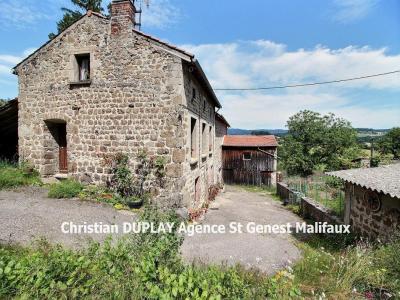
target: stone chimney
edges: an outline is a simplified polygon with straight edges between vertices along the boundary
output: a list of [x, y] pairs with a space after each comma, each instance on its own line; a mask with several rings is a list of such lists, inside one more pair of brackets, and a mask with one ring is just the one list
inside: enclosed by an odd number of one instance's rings
[[136, 9], [134, 5], [133, 0], [113, 0], [111, 4], [111, 34], [117, 35], [123, 32], [128, 32], [134, 28], [135, 24], [135, 19]]

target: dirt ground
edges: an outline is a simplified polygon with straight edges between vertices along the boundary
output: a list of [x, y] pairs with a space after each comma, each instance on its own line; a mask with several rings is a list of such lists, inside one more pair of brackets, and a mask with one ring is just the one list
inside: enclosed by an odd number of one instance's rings
[[33, 241], [42, 237], [53, 243], [60, 243], [68, 247], [76, 248], [87, 244], [88, 240], [103, 241], [107, 236], [107, 234], [66, 234], [62, 232], [61, 225], [65, 222], [72, 222], [75, 224], [92, 224], [101, 222], [104, 224], [116, 224], [122, 227], [122, 223], [127, 222], [133, 222], [135, 215], [129, 212], [118, 211], [109, 205], [87, 201], [83, 201], [75, 199], [51, 199], [47, 198], [47, 190], [36, 187], [27, 187], [12, 191], [0, 191], [0, 243], [15, 243], [23, 245], [28, 245]]
[[[29, 187], [11, 191], [0, 191], [0, 244], [14, 243], [29, 245], [35, 240], [42, 237], [53, 243], [60, 243], [66, 247], [78, 248], [87, 245], [88, 240], [103, 241], [108, 234], [66, 234], [62, 232], [61, 225], [65, 222], [72, 222], [76, 224], [90, 224], [99, 223], [112, 225], [116, 223], [121, 229], [124, 222], [134, 222], [136, 215], [130, 212], [116, 210], [109, 205], [87, 201], [82, 201], [75, 199], [47, 199], [47, 192], [44, 188]], [[267, 273], [272, 273], [296, 260], [300, 257], [300, 252], [294, 244], [293, 238], [288, 234], [254, 234], [250, 233], [232, 234], [228, 232], [224, 234], [196, 234], [192, 236], [186, 236], [181, 251], [185, 260], [189, 263], [195, 261], [205, 263], [225, 263], [231, 265], [239, 263], [249, 268], [258, 268]], [[229, 229], [229, 222], [238, 222], [245, 225], [249, 222], [254, 222], [258, 224], [283, 224], [301, 221], [298, 217], [281, 207], [280, 203], [267, 196], [256, 193], [246, 191], [240, 188], [228, 186], [225, 192], [221, 193], [212, 204], [202, 223], [207, 224], [225, 225]]]
[[[182, 247], [182, 253], [185, 259], [190, 262], [197, 261], [204, 263], [224, 263], [230, 265], [239, 263], [248, 268], [257, 268], [264, 272], [271, 274], [299, 258], [301, 254], [299, 250], [294, 244], [294, 238], [289, 234], [256, 234], [247, 232], [234, 234], [228, 232], [224, 234], [197, 234], [186, 238]], [[241, 188], [228, 186], [224, 192], [212, 204], [202, 224], [224, 224], [227, 229], [230, 222], [239, 222], [245, 225], [251, 222], [259, 224], [281, 224], [301, 222], [300, 218], [282, 207], [280, 203], [268, 196], [246, 191]]]

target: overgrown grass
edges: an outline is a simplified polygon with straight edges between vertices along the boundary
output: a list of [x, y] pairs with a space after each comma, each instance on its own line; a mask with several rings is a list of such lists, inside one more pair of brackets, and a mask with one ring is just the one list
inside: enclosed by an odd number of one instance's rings
[[64, 180], [59, 183], [53, 184], [50, 187], [48, 195], [49, 198], [54, 198], [58, 199], [65, 198], [72, 198], [77, 197], [84, 187], [82, 184], [74, 180], [68, 179], [69, 180]]
[[271, 187], [265, 186], [245, 185], [233, 185], [235, 186], [243, 189], [247, 191], [252, 192], [258, 193], [266, 196], [270, 196], [273, 200], [280, 201], [281, 201], [278, 195], [277, 196], [277, 191], [275, 186], [269, 186]]
[[398, 256], [400, 249], [400, 240], [394, 241], [386, 245], [370, 244], [364, 241], [358, 241], [354, 244], [346, 245], [351, 241], [351, 237], [346, 240], [346, 236], [336, 239], [337, 245], [333, 244], [334, 239], [316, 235], [307, 242], [299, 244], [304, 256], [294, 267], [295, 284], [299, 286], [304, 296], [309, 297], [335, 299], [389, 299], [390, 296], [397, 300], [400, 296], [400, 262]]
[[0, 161], [0, 190], [4, 189], [13, 188], [20, 186], [35, 185], [40, 185], [41, 181], [38, 172], [29, 166], [25, 164], [20, 165], [7, 162], [3, 161]]

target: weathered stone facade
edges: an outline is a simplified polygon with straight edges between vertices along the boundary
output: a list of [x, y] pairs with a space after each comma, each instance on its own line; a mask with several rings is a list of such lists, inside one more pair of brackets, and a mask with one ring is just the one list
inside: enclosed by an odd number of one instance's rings
[[[191, 118], [197, 118], [198, 122], [206, 125], [213, 144], [215, 133], [215, 107], [219, 105], [205, 77], [200, 74], [199, 66], [190, 54], [132, 29], [132, 19], [122, 6], [112, 12], [119, 14], [109, 19], [90, 12], [15, 68], [19, 78], [19, 159], [31, 162], [43, 176], [53, 176], [60, 172], [59, 139], [54, 128], [66, 126], [68, 175], [89, 183], [105, 183], [110, 177], [110, 170], [105, 163], [107, 158], [118, 153], [127, 153], [134, 167], [138, 151], [145, 150], [151, 158], [162, 156], [166, 159], [166, 178], [164, 188], [154, 191], [162, 205], [194, 207], [201, 206], [207, 197], [208, 188], [217, 176], [214, 166], [215, 154], [213, 150], [198, 155], [196, 164], [191, 154]], [[90, 80], [77, 82], [77, 56], [90, 55]], [[194, 202], [194, 180], [200, 178], [201, 196], [198, 203]], [[114, 1], [113, 5], [124, 3], [130, 9], [130, 1]], [[197, 96], [192, 100], [193, 88]], [[200, 132], [198, 142], [202, 143]]]
[[345, 214], [345, 224], [352, 224], [352, 230], [370, 238], [385, 237], [390, 236], [393, 232], [400, 224], [400, 199], [391, 197], [388, 195], [367, 189], [360, 186], [349, 183], [346, 183], [345, 188], [346, 201]]

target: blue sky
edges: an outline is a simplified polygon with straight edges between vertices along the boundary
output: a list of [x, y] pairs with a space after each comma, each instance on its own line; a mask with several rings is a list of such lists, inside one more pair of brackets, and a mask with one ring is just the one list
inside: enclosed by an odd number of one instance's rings
[[[400, 69], [400, 0], [257, 0], [237, 1], [219, 0], [150, 0], [150, 7], [144, 9], [142, 30], [193, 52], [200, 60], [214, 88], [269, 86], [346, 78], [391, 71]], [[224, 106], [222, 111], [234, 127], [251, 128], [283, 128], [289, 116], [302, 109], [311, 109], [323, 113], [332, 112], [351, 121], [354, 126], [362, 127], [386, 128], [400, 125], [400, 73], [389, 76], [333, 85], [263, 92], [216, 92]], [[69, 0], [1, 0], [0, 6], [0, 97], [9, 98], [17, 96], [17, 78], [8, 71], [16, 63], [46, 41], [48, 33], [56, 30], [56, 22], [61, 16], [60, 6], [69, 6]]]

